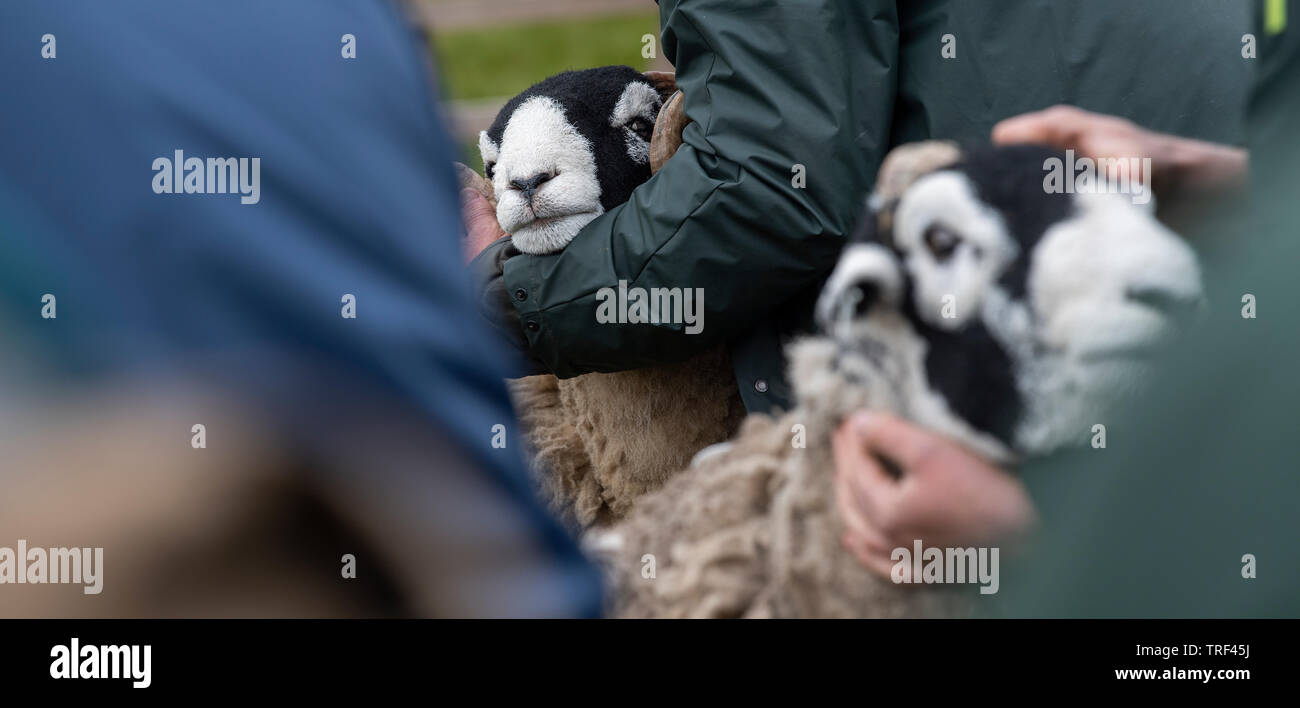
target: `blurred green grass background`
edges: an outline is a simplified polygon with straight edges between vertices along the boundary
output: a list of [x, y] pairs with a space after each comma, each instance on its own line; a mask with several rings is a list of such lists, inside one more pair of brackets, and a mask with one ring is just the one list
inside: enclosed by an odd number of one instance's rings
[[479, 28], [435, 33], [433, 40], [445, 83], [447, 99], [458, 100], [509, 97], [541, 79], [564, 70], [615, 64], [626, 64], [643, 70], [649, 68], [650, 60], [641, 57], [642, 35], [653, 34], [658, 42], [658, 12], [652, 12], [510, 25], [501, 27]]
[[[647, 12], [520, 23], [494, 27], [478, 27], [434, 32], [431, 38], [443, 83], [444, 98], [453, 104], [475, 102], [490, 104], [494, 98], [504, 100], [542, 79], [565, 70], [620, 64], [643, 70], [651, 68], [652, 60], [642, 57], [642, 37], [647, 34], [654, 35], [658, 52], [659, 28], [658, 12], [653, 9]], [[461, 145], [465, 164], [482, 173], [482, 167], [476, 141], [467, 141]]]

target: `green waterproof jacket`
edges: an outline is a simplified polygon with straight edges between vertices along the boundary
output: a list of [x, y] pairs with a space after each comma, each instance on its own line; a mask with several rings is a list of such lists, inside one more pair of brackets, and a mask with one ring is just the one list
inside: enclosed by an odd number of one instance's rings
[[[882, 158], [893, 145], [928, 138], [985, 141], [998, 119], [1063, 103], [1130, 118], [1155, 130], [1239, 145], [1251, 65], [1242, 56], [1242, 37], [1250, 28], [1251, 5], [1217, 0], [726, 0], [661, 0], [662, 49], [676, 68], [690, 123], [680, 151], [626, 203], [593, 220], [559, 255], [516, 255], [503, 261], [503, 277], [533, 357], [561, 377], [679, 361], [724, 342], [730, 348], [739, 388], [751, 412], [790, 405], [782, 350], [784, 342], [810, 323], [812, 303], [854, 222]], [[684, 324], [597, 324], [597, 291], [621, 283], [640, 288], [703, 288], [703, 331], [689, 335]]]
[[[1300, 93], [1300, 0], [1249, 0], [1259, 15], [1254, 65], [1259, 69], [1247, 134], [1253, 174], [1249, 218], [1235, 228], [1236, 248], [1223, 252], [1214, 279], [1207, 282], [1208, 306], [1198, 326], [1156, 370], [1144, 389], [1142, 402], [1107, 419], [1107, 447], [1041, 459], [1021, 469], [1042, 521], [1033, 549], [1017, 563], [1004, 565], [1001, 599], [1008, 615], [1046, 617], [1300, 617], [1300, 531], [1296, 404], [1300, 397], [1300, 308], [1296, 308], [1296, 265], [1300, 257]], [[1223, 663], [1223, 669], [1251, 664]]]

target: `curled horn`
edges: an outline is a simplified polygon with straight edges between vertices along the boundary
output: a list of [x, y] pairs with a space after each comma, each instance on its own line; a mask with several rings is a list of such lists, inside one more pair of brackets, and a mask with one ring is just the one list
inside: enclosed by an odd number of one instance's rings
[[870, 199], [870, 208], [878, 214], [878, 225], [882, 233], [888, 233], [892, 227], [893, 210], [903, 193], [921, 176], [958, 162], [961, 158], [961, 151], [956, 144], [948, 141], [931, 140], [901, 145], [890, 151], [884, 160], [878, 172], [874, 190]]
[[460, 162], [453, 162], [459, 184], [460, 189], [471, 189], [485, 197], [495, 210], [496, 203], [493, 185], [477, 172]]
[[664, 99], [653, 130], [650, 147], [650, 166], [652, 174], [658, 171], [682, 144], [682, 133], [689, 120], [684, 110], [682, 92], [676, 87], [675, 72], [648, 71], [645, 75]]

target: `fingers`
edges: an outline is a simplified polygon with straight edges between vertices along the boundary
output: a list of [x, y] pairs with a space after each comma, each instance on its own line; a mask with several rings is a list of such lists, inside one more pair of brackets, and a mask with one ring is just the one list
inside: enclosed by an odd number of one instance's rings
[[1069, 105], [1058, 105], [1050, 108], [1005, 119], [997, 124], [992, 131], [992, 141], [999, 145], [1025, 143], [1043, 144], [1062, 148], [1077, 148], [1081, 136], [1089, 123], [1104, 117]]
[[486, 216], [494, 216], [494, 211], [487, 199], [473, 189], [465, 188], [460, 191], [459, 196], [463, 219], [468, 227], [472, 227]]
[[[847, 532], [842, 538], [843, 544], [865, 568], [883, 578], [892, 579], [892, 572], [896, 562], [891, 559], [889, 550], [884, 550], [862, 543], [860, 539]], [[910, 574], [910, 570], [904, 570], [904, 580]]]
[[867, 435], [879, 421], [890, 416], [859, 410], [840, 426], [833, 441], [839, 440], [843, 443], [835, 446], [835, 453], [847, 457], [846, 462], [859, 469], [860, 475], [869, 488], [892, 486], [897, 482], [882, 465], [872, 458], [871, 441]]
[[[854, 415], [850, 421], [868, 453], [885, 459], [896, 465], [905, 477], [921, 468], [934, 455], [941, 451], [945, 444], [938, 436], [889, 414], [863, 412]], [[880, 475], [869, 482], [877, 486], [887, 481], [892, 486], [897, 486], [897, 482], [881, 467], [877, 465]]]
[[832, 450], [834, 458], [836, 483], [842, 492], [838, 495], [843, 502], [851, 504], [858, 515], [866, 519], [876, 519], [880, 517], [880, 510], [890, 505], [896, 492], [896, 484], [886, 471], [870, 454], [855, 415], [837, 429], [832, 438]]
[[464, 247], [466, 262], [472, 260], [488, 245], [497, 240], [506, 236], [500, 227], [491, 203], [474, 189], [461, 189], [459, 196], [462, 215], [466, 230]]
[[[848, 533], [860, 539], [865, 545], [878, 550], [887, 548], [889, 544], [884, 534], [873, 525], [872, 502], [862, 494], [859, 488], [853, 481], [862, 470], [858, 469], [842, 472], [837, 468], [835, 479], [835, 497], [837, 509]], [[875, 463], [867, 459], [864, 464], [871, 465]]]
[[1053, 145], [1060, 145], [1062, 136], [1059, 127], [1052, 121], [1048, 111], [1038, 111], [1005, 119], [996, 124], [992, 132], [992, 139], [995, 144], [1001, 145], [1023, 143], [1033, 143]]
[[841, 540], [846, 549], [852, 553], [865, 568], [887, 579], [894, 564], [890, 557], [894, 545], [876, 523], [882, 509], [890, 506], [896, 493], [896, 483], [868, 452], [858, 426], [850, 418], [833, 435], [832, 441], [835, 464], [835, 502], [844, 530]]
[[[857, 492], [852, 481], [862, 469], [854, 469], [843, 472], [837, 467], [835, 478], [835, 497], [837, 510], [844, 527], [841, 541], [845, 548], [853, 554], [864, 567], [881, 576], [888, 577], [892, 563], [890, 557], [892, 546], [881, 532], [872, 525], [867, 505]], [[868, 458], [863, 458], [868, 466], [876, 464]]]

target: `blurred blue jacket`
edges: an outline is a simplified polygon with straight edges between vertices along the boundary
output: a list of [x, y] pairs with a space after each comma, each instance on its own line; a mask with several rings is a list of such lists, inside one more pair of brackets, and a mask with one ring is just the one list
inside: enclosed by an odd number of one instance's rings
[[[357, 390], [415, 410], [480, 469], [517, 519], [482, 519], [457, 531], [467, 536], [527, 531], [542, 557], [519, 576], [522, 614], [589, 615], [599, 612], [598, 576], [563, 530], [535, 503], [517, 447], [513, 416], [502, 378], [508, 362], [479, 324], [460, 256], [457, 187], [450, 163], [455, 157], [439, 111], [428, 49], [396, 7], [386, 2], [322, 2], [310, 0], [191, 2], [50, 0], [37, 3], [4, 3], [0, 11], [0, 82], [7, 94], [0, 115], [0, 316], [3, 346], [38, 358], [64, 382], [209, 365], [271, 408], [275, 418], [307, 444], [347, 433], [328, 427]], [[152, 162], [177, 150], [191, 157], [260, 157], [260, 203], [243, 205], [237, 194], [154, 194]], [[39, 317], [44, 293], [57, 296], [57, 319]], [[356, 296], [356, 319], [340, 317], [344, 293]], [[506, 425], [506, 449], [492, 447], [493, 426]], [[355, 36], [356, 58], [341, 56], [344, 34]], [[42, 57], [46, 34], [54, 36], [55, 58]], [[438, 460], [427, 461], [428, 475], [439, 475]], [[383, 469], [365, 471], [380, 481]]]

